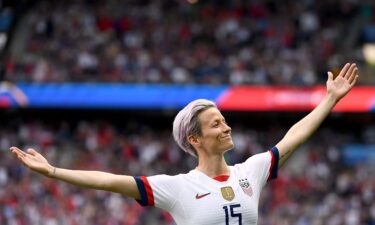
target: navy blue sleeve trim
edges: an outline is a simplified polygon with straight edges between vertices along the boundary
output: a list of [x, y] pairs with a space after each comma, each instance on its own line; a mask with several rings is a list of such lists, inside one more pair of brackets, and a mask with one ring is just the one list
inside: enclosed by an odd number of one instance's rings
[[274, 166], [271, 169], [271, 175], [270, 179], [274, 179], [277, 178], [278, 174], [279, 160], [279, 149], [278, 151], [277, 147], [273, 147], [271, 150], [271, 151], [273, 155], [273, 159], [274, 161], [272, 166]]
[[144, 206], [148, 206], [148, 199], [144, 183], [139, 176], [135, 176], [134, 178], [136, 182], [140, 195], [141, 199], [140, 200], [136, 200], [140, 205]]

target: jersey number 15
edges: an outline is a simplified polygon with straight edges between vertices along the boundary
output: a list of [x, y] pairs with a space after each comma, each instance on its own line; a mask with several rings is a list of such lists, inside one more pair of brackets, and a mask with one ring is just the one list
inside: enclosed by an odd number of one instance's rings
[[242, 225], [242, 214], [240, 213], [236, 213], [234, 212], [234, 208], [237, 208], [241, 206], [240, 204], [233, 204], [235, 205], [224, 206], [223, 208], [225, 212], [226, 221], [226, 225], [229, 225], [229, 219], [230, 221], [229, 217], [231, 217], [231, 219], [235, 218], [236, 216], [238, 219], [238, 224], [241, 225]]

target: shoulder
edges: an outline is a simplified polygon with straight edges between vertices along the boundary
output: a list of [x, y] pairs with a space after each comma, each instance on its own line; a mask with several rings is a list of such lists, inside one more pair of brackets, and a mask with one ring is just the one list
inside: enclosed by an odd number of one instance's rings
[[253, 155], [250, 157], [245, 161], [241, 163], [236, 164], [235, 167], [242, 167], [247, 166], [245, 167], [251, 166], [255, 166], [255, 167], [264, 161], [267, 161], [271, 159], [271, 155], [269, 151], [265, 151], [267, 152], [264, 152]]
[[248, 158], [245, 162], [241, 163], [235, 165], [235, 167], [244, 169], [257, 170], [264, 168], [262, 167], [267, 167], [275, 165], [279, 165], [278, 164], [279, 157], [278, 150], [275, 146], [267, 151], [260, 153], [254, 155]]
[[170, 184], [171, 185], [175, 185], [180, 183], [184, 181], [185, 180], [191, 179], [193, 176], [193, 174], [191, 173], [186, 173], [188, 174], [184, 174], [170, 175], [162, 174], [150, 176], [149, 175], [146, 179], [151, 183], [162, 183], [166, 185]]

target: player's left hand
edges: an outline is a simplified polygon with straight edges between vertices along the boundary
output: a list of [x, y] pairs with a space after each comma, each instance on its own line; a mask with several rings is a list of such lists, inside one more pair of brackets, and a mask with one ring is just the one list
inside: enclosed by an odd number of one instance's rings
[[354, 63], [346, 63], [342, 69], [341, 70], [338, 76], [335, 79], [332, 72], [328, 72], [328, 79], [326, 83], [328, 96], [329, 95], [331, 95], [337, 102], [348, 93], [355, 84], [356, 83], [359, 76], [358, 73], [358, 69], [356, 64]]

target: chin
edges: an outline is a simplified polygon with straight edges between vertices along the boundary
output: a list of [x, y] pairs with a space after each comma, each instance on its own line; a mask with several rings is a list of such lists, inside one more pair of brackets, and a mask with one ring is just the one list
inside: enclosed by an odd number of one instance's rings
[[228, 146], [227, 145], [225, 149], [227, 149], [224, 151], [229, 151], [233, 149], [234, 149], [234, 145], [231, 141], [230, 145], [229, 143]]

